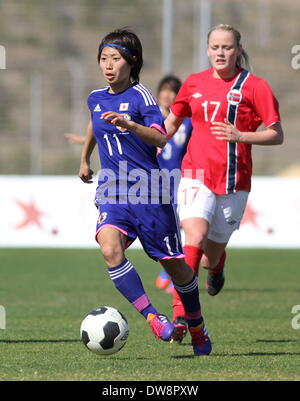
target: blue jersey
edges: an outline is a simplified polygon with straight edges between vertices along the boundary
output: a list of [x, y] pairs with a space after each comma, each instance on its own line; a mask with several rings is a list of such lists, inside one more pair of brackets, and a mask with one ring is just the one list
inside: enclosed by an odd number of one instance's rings
[[[96, 204], [99, 210], [99, 217], [96, 229], [96, 234], [106, 227], [113, 227], [127, 237], [127, 246], [129, 246], [138, 236], [146, 253], [155, 260], [184, 257], [180, 241], [177, 217], [172, 204], [162, 204], [160, 194], [163, 186], [161, 179], [157, 180], [159, 192], [159, 196], [153, 199], [152, 185], [153, 171], [161, 173], [156, 155], [157, 151], [156, 147], [146, 143], [135, 134], [120, 127], [105, 123], [101, 118], [101, 114], [107, 111], [113, 111], [122, 114], [126, 118], [148, 127], [153, 127], [164, 131], [164, 119], [155, 100], [149, 91], [140, 84], [136, 83], [129, 88], [119, 94], [110, 94], [107, 87], [92, 92], [88, 98], [88, 105], [91, 113], [94, 135], [97, 142], [101, 166], [96, 197]], [[147, 187], [145, 197], [133, 196]]]
[[192, 129], [191, 118], [186, 118], [181, 125], [178, 130], [175, 134], [167, 143], [160, 154], [158, 156], [158, 161], [161, 168], [165, 168], [170, 171], [174, 169], [181, 169], [181, 165], [183, 157], [186, 153], [187, 145], [191, 135]]
[[[92, 91], [89, 96], [87, 101], [91, 114], [94, 136], [98, 145], [99, 156], [101, 163], [101, 169], [98, 181], [100, 192], [107, 190], [108, 186], [116, 185], [116, 195], [128, 194], [128, 188], [134, 184], [128, 176], [136, 171], [143, 171], [145, 180], [145, 174], [150, 179], [151, 171], [160, 169], [156, 156], [157, 150], [155, 146], [145, 142], [139, 137], [126, 129], [109, 124], [100, 118], [102, 113], [109, 111], [120, 113], [126, 118], [144, 126], [157, 128], [164, 131], [164, 120], [156, 101], [150, 92], [142, 85], [138, 83], [134, 84], [122, 92], [115, 94], [109, 93], [109, 87], [107, 86], [101, 89]], [[111, 171], [104, 177], [103, 171]]]

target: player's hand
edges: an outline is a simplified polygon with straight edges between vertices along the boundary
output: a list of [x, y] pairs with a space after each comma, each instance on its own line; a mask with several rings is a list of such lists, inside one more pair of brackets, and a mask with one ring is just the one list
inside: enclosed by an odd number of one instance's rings
[[66, 138], [70, 141], [68, 142], [72, 144], [74, 143], [83, 144], [85, 140], [85, 136], [80, 136], [75, 134], [69, 133], [65, 133], [64, 136]]
[[230, 142], [241, 142], [241, 138], [242, 134], [241, 132], [237, 130], [237, 128], [225, 119], [224, 122], [211, 122], [212, 126], [210, 127], [212, 134], [216, 136], [216, 139], [225, 141]]
[[127, 129], [129, 129], [129, 126], [128, 121], [123, 115], [115, 112], [109, 111], [107, 112], [106, 112], [101, 115], [101, 119], [104, 119], [106, 123], [115, 125], [116, 126]]
[[93, 183], [93, 180], [92, 180], [94, 172], [90, 169], [90, 167], [88, 163], [84, 163], [82, 162], [80, 166], [79, 173], [79, 178], [85, 183], [89, 183], [87, 184]]
[[161, 148], [157, 147], [156, 150], [156, 157], [158, 157], [161, 153], [163, 150], [163, 148]]

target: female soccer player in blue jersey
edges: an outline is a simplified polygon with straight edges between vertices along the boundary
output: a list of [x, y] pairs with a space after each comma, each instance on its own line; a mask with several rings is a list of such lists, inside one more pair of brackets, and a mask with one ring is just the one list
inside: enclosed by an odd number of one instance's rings
[[104, 37], [99, 47], [98, 58], [100, 69], [108, 85], [101, 89], [91, 92], [88, 98], [91, 120], [88, 125], [86, 139], [83, 146], [79, 176], [84, 183], [90, 183], [93, 173], [90, 168], [90, 156], [97, 143], [101, 165], [96, 199], [99, 207], [99, 218], [97, 224], [96, 237], [108, 268], [108, 272], [116, 287], [120, 292], [148, 321], [155, 337], [168, 342], [176, 333], [174, 326], [165, 315], [159, 314], [148, 298], [136, 269], [125, 257], [125, 250], [138, 236], [146, 253], [153, 259], [160, 262], [172, 278], [175, 287], [181, 297], [185, 309], [195, 355], [208, 355], [211, 351], [211, 344], [201, 314], [197, 280], [191, 268], [185, 264], [181, 246], [176, 217], [171, 202], [163, 203], [161, 183], [157, 176], [160, 172], [156, 156], [156, 147], [162, 148], [166, 142], [163, 117], [155, 100], [149, 91], [139, 83], [139, 74], [143, 64], [142, 47], [139, 38], [133, 33], [125, 29], [112, 32]]

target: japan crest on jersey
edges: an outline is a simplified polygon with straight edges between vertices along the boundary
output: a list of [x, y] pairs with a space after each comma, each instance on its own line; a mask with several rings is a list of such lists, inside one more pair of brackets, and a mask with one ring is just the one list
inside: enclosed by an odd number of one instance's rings
[[128, 111], [129, 103], [121, 103], [120, 106], [119, 110], [122, 111]]
[[227, 100], [229, 104], [234, 105], [234, 106], [239, 104], [240, 103], [242, 99], [242, 95], [241, 91], [236, 89], [233, 89], [229, 91], [227, 95]]

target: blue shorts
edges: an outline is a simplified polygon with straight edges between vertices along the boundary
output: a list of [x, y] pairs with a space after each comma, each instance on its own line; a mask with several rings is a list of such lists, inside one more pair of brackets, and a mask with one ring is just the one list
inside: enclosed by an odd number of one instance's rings
[[138, 237], [144, 249], [148, 256], [155, 260], [178, 258], [184, 258], [182, 247], [179, 228], [176, 214], [172, 204], [155, 205], [151, 204], [111, 204], [108, 203], [98, 206], [99, 214], [96, 230], [96, 238], [101, 229], [105, 227], [111, 227], [115, 228], [127, 236], [127, 242], [126, 247], [130, 246], [134, 240]]

